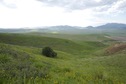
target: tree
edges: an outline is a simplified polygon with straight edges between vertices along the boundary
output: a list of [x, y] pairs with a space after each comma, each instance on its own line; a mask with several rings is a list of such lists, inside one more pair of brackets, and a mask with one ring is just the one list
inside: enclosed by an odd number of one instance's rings
[[57, 57], [57, 53], [53, 51], [50, 47], [44, 47], [42, 50], [42, 55], [49, 57]]

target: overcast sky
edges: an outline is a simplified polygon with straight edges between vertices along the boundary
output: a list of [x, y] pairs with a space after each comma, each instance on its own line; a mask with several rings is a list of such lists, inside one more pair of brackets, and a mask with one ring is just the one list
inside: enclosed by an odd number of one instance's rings
[[60, 25], [80, 26], [88, 26], [90, 25], [95, 26], [107, 23], [113, 22], [122, 23], [126, 23], [126, 0], [0, 0], [0, 28], [8, 28], [33, 27], [49, 26]]

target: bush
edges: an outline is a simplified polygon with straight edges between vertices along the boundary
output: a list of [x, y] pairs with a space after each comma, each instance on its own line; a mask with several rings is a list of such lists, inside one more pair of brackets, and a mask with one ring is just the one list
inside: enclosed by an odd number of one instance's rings
[[44, 56], [51, 57], [56, 57], [57, 55], [57, 53], [53, 51], [50, 47], [46, 47], [42, 49], [42, 53]]

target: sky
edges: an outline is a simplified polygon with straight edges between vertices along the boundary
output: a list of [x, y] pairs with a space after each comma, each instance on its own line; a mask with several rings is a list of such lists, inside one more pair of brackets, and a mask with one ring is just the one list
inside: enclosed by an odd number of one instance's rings
[[90, 26], [96, 26], [108, 23], [126, 23], [126, 0], [0, 0], [0, 28], [11, 28], [34, 27], [52, 26], [61, 25], [79, 26], [83, 27]]

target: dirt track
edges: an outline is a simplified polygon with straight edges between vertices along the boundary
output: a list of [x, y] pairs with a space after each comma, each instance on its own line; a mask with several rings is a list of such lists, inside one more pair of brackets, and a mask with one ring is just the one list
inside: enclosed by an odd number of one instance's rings
[[126, 41], [126, 37], [110, 37], [114, 40], [121, 41]]
[[126, 43], [126, 37], [122, 36], [124, 37], [114, 36], [106, 36], [104, 37], [108, 38], [119, 41], [125, 41]]

